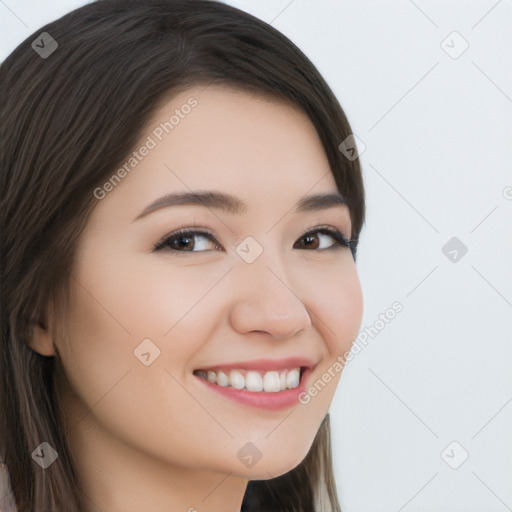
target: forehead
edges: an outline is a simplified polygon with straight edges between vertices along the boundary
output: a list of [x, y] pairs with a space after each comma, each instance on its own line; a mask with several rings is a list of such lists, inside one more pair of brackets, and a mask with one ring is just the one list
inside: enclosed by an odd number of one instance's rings
[[237, 196], [250, 206], [265, 202], [268, 207], [274, 204], [282, 210], [286, 204], [295, 204], [300, 196], [310, 193], [337, 192], [327, 157], [315, 128], [305, 113], [293, 106], [275, 99], [230, 88], [210, 85], [191, 88], [162, 103], [143, 129], [131, 160], [133, 165], [122, 180], [107, 197], [109, 201], [129, 198], [134, 210], [142, 210], [150, 202], [167, 193], [201, 190], [218, 190]]

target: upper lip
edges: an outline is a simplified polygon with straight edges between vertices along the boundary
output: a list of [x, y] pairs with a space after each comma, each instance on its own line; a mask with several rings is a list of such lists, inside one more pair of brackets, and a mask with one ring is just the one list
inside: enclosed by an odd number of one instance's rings
[[307, 358], [297, 356], [299, 357], [291, 357], [283, 359], [255, 359], [247, 361], [240, 361], [201, 367], [200, 370], [211, 370], [216, 371], [221, 370], [240, 369], [269, 371], [289, 369], [299, 367], [311, 368], [316, 364]]

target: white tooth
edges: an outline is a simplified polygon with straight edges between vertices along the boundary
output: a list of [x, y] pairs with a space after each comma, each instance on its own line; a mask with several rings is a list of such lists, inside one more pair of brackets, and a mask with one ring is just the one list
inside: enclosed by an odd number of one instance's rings
[[280, 389], [281, 391], [286, 390], [286, 372], [282, 372], [279, 374], [280, 380]]
[[227, 387], [229, 383], [229, 379], [227, 375], [222, 371], [218, 371], [220, 372], [217, 372], [217, 384], [224, 387]]
[[289, 389], [295, 388], [299, 385], [300, 377], [300, 369], [294, 368], [287, 373], [286, 380], [286, 384]]
[[216, 383], [216, 373], [213, 371], [209, 370], [208, 372], [207, 370], [207, 380], [212, 383]]
[[237, 389], [241, 389], [245, 387], [245, 379], [244, 377], [239, 371], [235, 370], [231, 370], [229, 377], [230, 377], [230, 383], [232, 387]]
[[263, 380], [258, 372], [247, 372], [247, 374], [245, 377], [245, 388], [249, 391], [263, 391]]
[[263, 380], [263, 385], [264, 391], [269, 392], [279, 392], [280, 388], [279, 373], [276, 371], [270, 371], [265, 374]]
[[259, 372], [253, 371], [248, 371], [245, 378], [245, 388], [250, 391], [263, 391], [263, 381], [261, 376]]

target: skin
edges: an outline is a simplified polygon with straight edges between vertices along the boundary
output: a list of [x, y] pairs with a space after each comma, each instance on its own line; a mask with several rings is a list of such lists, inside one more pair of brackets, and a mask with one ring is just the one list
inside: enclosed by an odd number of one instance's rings
[[[280, 411], [266, 411], [235, 402], [206, 388], [192, 373], [194, 369], [243, 360], [305, 356], [317, 363], [310, 382], [314, 382], [350, 347], [360, 328], [363, 310], [361, 287], [350, 249], [341, 247], [333, 251], [316, 249], [336, 244], [329, 235], [314, 235], [313, 248], [292, 248], [308, 229], [327, 224], [351, 237], [349, 209], [344, 205], [312, 213], [292, 213], [292, 208], [303, 195], [338, 191], [317, 132], [305, 114], [284, 103], [221, 86], [186, 90], [162, 106], [142, 133], [139, 148], [151, 131], [193, 96], [199, 104], [95, 207], [81, 238], [71, 274], [71, 299], [65, 320], [67, 336], [57, 340], [43, 326], [37, 329], [31, 346], [41, 354], [60, 356], [55, 380], [75, 461], [85, 488], [89, 512], [169, 511], [228, 512], [239, 512], [248, 480], [274, 478], [291, 470], [303, 460], [328, 409], [340, 377], [340, 372], [306, 405], [298, 404]], [[200, 206], [168, 206], [133, 221], [151, 202], [167, 193], [197, 189], [227, 192], [248, 203], [242, 216]], [[150, 252], [160, 239], [180, 227], [194, 227], [212, 232], [222, 249], [200, 236], [188, 241], [193, 250]], [[250, 235], [263, 247], [263, 253], [250, 265], [235, 252], [237, 245]], [[160, 356], [147, 367], [134, 356], [134, 350], [147, 337], [160, 349]], [[248, 441], [257, 446], [263, 457], [249, 469], [237, 458], [237, 453]]]

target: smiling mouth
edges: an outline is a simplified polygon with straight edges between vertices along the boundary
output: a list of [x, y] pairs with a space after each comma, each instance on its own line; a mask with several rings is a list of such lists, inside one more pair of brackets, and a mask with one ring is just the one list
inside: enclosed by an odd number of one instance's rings
[[226, 387], [253, 392], [262, 392], [275, 393], [298, 387], [306, 367], [293, 367], [288, 369], [267, 371], [261, 370], [246, 370], [242, 369], [220, 370], [201, 369], [192, 372], [197, 376], [219, 386]]

